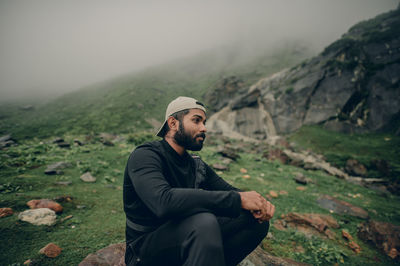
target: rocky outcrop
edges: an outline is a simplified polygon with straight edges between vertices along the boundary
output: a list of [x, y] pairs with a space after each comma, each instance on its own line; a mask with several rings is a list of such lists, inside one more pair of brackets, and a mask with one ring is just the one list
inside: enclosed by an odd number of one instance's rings
[[241, 94], [234, 100], [212, 116], [209, 120], [210, 129], [232, 137], [262, 139], [278, 134], [293, 132], [303, 125], [322, 124], [327, 128], [344, 132], [390, 131], [400, 133], [400, 61], [400, 7], [398, 9], [381, 15], [371, 20], [357, 24], [352, 28], [340, 39], [329, 46], [318, 56], [291, 69], [287, 69], [259, 81], [250, 87], [245, 94]]

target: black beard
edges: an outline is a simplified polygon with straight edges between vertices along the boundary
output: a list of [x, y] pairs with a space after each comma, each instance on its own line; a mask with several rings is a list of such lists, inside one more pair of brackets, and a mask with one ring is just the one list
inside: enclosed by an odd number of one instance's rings
[[[206, 137], [204, 133], [201, 133], [197, 135], [193, 138], [188, 134], [185, 131], [183, 124], [183, 122], [180, 122], [179, 127], [179, 129], [174, 136], [174, 139], [177, 144], [183, 147], [187, 150], [195, 151], [199, 151], [202, 149], [205, 138]], [[197, 137], [201, 137], [204, 139], [198, 142], [196, 140]]]

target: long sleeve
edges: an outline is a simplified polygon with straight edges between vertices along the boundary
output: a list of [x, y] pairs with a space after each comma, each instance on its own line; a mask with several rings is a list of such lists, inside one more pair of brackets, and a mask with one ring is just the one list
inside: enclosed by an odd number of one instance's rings
[[137, 149], [128, 161], [128, 173], [136, 192], [145, 205], [159, 218], [167, 219], [184, 216], [203, 211], [210, 211], [217, 215], [234, 217], [239, 215], [241, 207], [240, 196], [236, 191], [211, 191], [189, 188], [173, 188], [167, 181], [163, 173], [161, 157], [154, 151], [147, 149]]

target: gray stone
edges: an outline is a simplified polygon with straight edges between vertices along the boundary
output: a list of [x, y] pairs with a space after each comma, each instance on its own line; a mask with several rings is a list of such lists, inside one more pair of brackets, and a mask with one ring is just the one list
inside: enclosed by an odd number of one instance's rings
[[323, 195], [323, 196], [317, 199], [318, 204], [323, 208], [324, 208], [335, 213], [348, 215], [354, 216], [363, 219], [367, 219], [369, 216], [367, 212], [363, 209], [359, 207], [353, 205], [347, 202], [340, 200], [337, 199], [328, 195]]
[[12, 135], [9, 134], [5, 135], [1, 137], [0, 138], [0, 142], [5, 142], [11, 140], [12, 140], [11, 136]]
[[67, 162], [64, 162], [60, 161], [62, 162], [57, 162], [47, 166], [46, 171], [45, 169], [45, 174], [50, 175], [59, 175], [64, 173], [59, 169], [64, 169], [72, 166], [71, 164]]
[[56, 222], [56, 215], [54, 211], [47, 208], [40, 208], [36, 209], [26, 210], [18, 215], [18, 218], [23, 221], [28, 222], [35, 225], [48, 225], [50, 226], [55, 224]]
[[84, 173], [83, 175], [81, 175], [80, 179], [85, 182], [89, 182], [91, 183], [96, 182], [96, 178], [92, 176], [90, 172], [88, 172]]

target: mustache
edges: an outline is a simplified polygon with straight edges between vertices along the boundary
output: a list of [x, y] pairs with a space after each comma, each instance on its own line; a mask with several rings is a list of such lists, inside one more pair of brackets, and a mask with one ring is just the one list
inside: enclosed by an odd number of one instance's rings
[[202, 137], [204, 141], [206, 137], [205, 133], [200, 133], [196, 135], [195, 138], [200, 137]]

